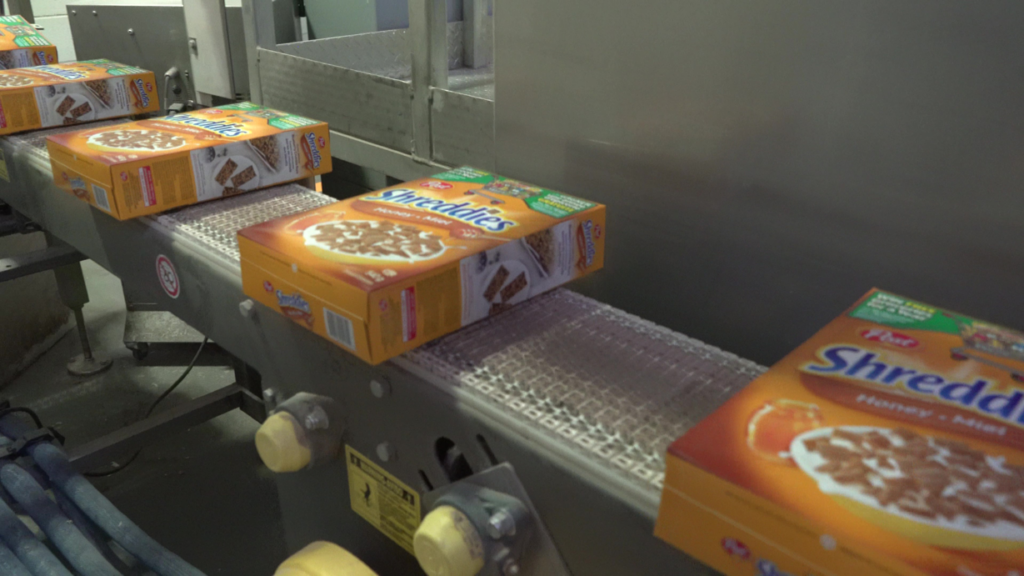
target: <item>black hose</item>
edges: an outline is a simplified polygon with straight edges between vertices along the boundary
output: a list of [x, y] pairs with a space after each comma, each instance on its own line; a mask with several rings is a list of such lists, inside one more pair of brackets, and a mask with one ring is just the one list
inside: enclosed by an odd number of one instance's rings
[[7, 576], [33, 576], [24, 565], [17, 557], [7, 546], [0, 544], [0, 574]]
[[71, 572], [63, 564], [23, 523], [9, 506], [5, 503], [0, 502], [0, 539], [17, 557], [33, 576], [72, 576]]
[[76, 571], [85, 576], [121, 576], [117, 569], [111, 565], [54, 502], [49, 499], [41, 486], [25, 471], [13, 463], [0, 464], [0, 483], [18, 502], [29, 516], [34, 520]]

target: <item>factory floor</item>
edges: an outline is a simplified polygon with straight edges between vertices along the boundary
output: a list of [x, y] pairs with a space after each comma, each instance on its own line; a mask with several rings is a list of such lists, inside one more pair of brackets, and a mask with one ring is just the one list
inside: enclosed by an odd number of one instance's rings
[[[118, 507], [157, 540], [209, 575], [271, 576], [286, 554], [276, 487], [270, 473], [260, 463], [252, 439], [258, 424], [237, 410], [179, 434], [165, 438], [145, 448], [133, 463], [111, 476], [94, 479], [94, 483]], [[83, 308], [93, 349], [114, 359], [113, 368], [97, 376], [81, 378], [68, 375], [66, 361], [81, 350], [73, 329], [0, 393], [16, 406], [27, 406], [37, 411], [45, 423], [57, 427], [71, 447], [94, 439], [140, 419], [149, 405], [178, 377], [196, 349], [194, 345], [171, 351], [154, 351], [142, 361], [136, 360], [123, 343], [126, 310], [119, 280], [94, 263], [82, 262], [91, 302]], [[233, 382], [233, 371], [221, 364], [223, 356], [204, 352], [194, 371], [159, 407], [163, 409]]]

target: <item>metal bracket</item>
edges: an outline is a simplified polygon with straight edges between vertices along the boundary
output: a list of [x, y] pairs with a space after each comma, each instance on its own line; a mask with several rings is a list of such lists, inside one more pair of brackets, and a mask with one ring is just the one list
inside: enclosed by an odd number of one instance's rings
[[254, 403], [262, 405], [262, 401], [237, 384], [233, 384], [200, 397], [160, 412], [146, 419], [118, 430], [112, 433], [77, 447], [69, 451], [70, 462], [79, 470], [86, 471], [105, 465], [120, 456], [144, 446], [155, 439], [181, 431], [205, 422], [237, 408], [243, 408]]
[[0, 258], [0, 282], [2, 282], [80, 262], [87, 257], [69, 245], [56, 245], [40, 250], [5, 258]]
[[525, 505], [532, 520], [533, 534], [518, 563], [518, 574], [522, 576], [571, 576], [554, 542], [511, 464], [503, 463], [476, 474], [423, 495], [422, 500], [425, 511], [434, 508], [445, 496], [458, 490], [460, 486], [470, 485], [474, 487], [488, 489], [517, 499]]

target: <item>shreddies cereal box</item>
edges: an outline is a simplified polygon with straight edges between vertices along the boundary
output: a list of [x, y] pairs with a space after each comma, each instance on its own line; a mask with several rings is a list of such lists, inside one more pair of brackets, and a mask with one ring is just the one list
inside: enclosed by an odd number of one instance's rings
[[13, 70], [0, 70], [0, 135], [56, 126], [67, 125], [157, 111], [159, 107], [154, 73], [107, 60], [86, 61], [38, 66]]
[[10, 69], [41, 65], [52, 64], [58, 62], [57, 48], [39, 33], [34, 26], [19, 15], [0, 16], [0, 69]]
[[732, 576], [837, 575], [1021, 576], [1024, 565], [1024, 334], [875, 289], [674, 443], [669, 450], [665, 486], [656, 531], [658, 536], [724, 573]]
[[529, 298], [603, 267], [605, 210], [602, 205], [469, 168], [459, 169], [374, 192], [299, 214], [270, 221], [239, 231], [244, 293], [369, 362], [379, 363], [456, 329], [505, 310]]
[[56, 185], [121, 220], [164, 211], [172, 208], [250, 191], [329, 172], [331, 168], [328, 126], [323, 123], [245, 102], [154, 119], [113, 125], [49, 136], [47, 141]]

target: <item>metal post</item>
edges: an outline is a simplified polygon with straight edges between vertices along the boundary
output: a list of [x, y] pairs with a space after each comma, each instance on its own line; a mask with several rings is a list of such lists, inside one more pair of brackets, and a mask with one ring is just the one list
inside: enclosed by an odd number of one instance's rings
[[250, 100], [256, 103], [262, 104], [263, 100], [259, 70], [259, 49], [275, 49], [277, 44], [274, 16], [274, 7], [271, 0], [243, 0], [242, 8], [249, 82]]
[[432, 159], [431, 124], [431, 87], [447, 89], [448, 83], [447, 32], [447, 12], [445, 0], [411, 0], [409, 4], [410, 44], [412, 59], [413, 107], [412, 111], [414, 139], [413, 158], [428, 162]]
[[490, 54], [486, 51], [482, 38], [486, 19], [488, 15], [488, 0], [463, 0], [463, 23], [464, 55], [463, 60], [466, 67], [471, 68], [479, 68], [487, 66], [490, 62]]

